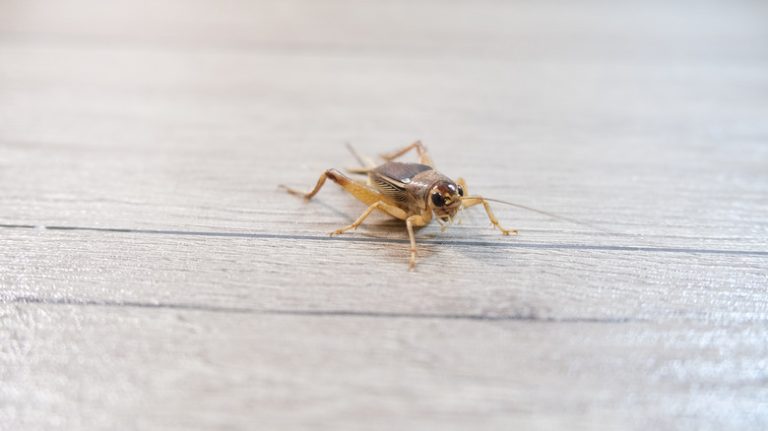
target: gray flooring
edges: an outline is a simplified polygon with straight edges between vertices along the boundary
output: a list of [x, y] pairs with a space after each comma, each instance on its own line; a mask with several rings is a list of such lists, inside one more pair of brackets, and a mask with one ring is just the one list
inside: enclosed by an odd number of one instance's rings
[[[24, 0], [0, 4], [0, 429], [345, 429], [354, 430], [636, 429], [765, 430], [768, 422], [768, 10], [764, 2], [524, 2], [162, 1], [150, 3]], [[497, 204], [493, 207], [503, 224], [520, 230], [518, 237], [501, 237], [476, 207], [445, 232], [433, 225], [419, 231], [418, 270], [407, 272], [408, 246], [403, 224], [376, 215], [356, 232], [332, 239], [326, 233], [352, 221], [366, 208], [331, 184], [310, 204], [278, 191], [278, 183], [309, 188], [325, 168], [354, 166], [344, 142], [373, 155], [410, 143], [422, 138], [442, 173], [467, 178], [471, 191], [545, 210], [596, 228]]]

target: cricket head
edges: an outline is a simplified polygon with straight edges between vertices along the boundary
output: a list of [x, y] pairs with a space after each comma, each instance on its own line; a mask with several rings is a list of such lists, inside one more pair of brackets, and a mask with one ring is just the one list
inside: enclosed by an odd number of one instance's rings
[[462, 198], [464, 194], [462, 187], [451, 181], [444, 180], [440, 180], [432, 186], [428, 195], [428, 205], [440, 222], [447, 223], [451, 223], [462, 205]]

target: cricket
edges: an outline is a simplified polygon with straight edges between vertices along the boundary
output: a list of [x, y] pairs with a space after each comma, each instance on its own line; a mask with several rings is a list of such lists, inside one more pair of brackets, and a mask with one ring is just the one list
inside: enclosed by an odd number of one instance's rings
[[[502, 227], [489, 205], [489, 201], [498, 201], [477, 195], [468, 195], [467, 185], [463, 177], [453, 180], [435, 169], [434, 164], [426, 148], [419, 140], [407, 146], [379, 156], [384, 160], [383, 164], [377, 165], [370, 159], [359, 155], [351, 146], [347, 146], [362, 167], [347, 170], [353, 174], [367, 175], [367, 181], [356, 181], [335, 169], [328, 169], [321, 175], [314, 188], [307, 193], [281, 185], [288, 193], [302, 197], [308, 201], [316, 195], [329, 178], [354, 197], [369, 207], [351, 224], [331, 232], [331, 236], [338, 235], [360, 226], [370, 214], [377, 210], [397, 219], [404, 221], [410, 241], [410, 251], [409, 270], [415, 270], [417, 251], [414, 229], [428, 225], [434, 218], [441, 226], [443, 230], [452, 224], [461, 210], [482, 205], [492, 225], [504, 235], [516, 235], [518, 231]], [[418, 153], [418, 163], [402, 163], [395, 160], [414, 150]]]

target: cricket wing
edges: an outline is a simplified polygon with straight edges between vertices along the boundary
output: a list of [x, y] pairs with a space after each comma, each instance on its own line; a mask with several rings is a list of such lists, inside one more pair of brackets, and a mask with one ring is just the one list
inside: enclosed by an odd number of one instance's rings
[[408, 202], [408, 194], [404, 184], [396, 180], [372, 171], [370, 174], [371, 181], [371, 185], [384, 196], [394, 204], [399, 206]]
[[407, 185], [411, 183], [413, 177], [422, 172], [433, 169], [425, 165], [413, 163], [406, 163], [390, 162], [382, 165], [371, 171], [369, 175], [372, 185], [381, 193], [388, 198], [394, 203], [401, 207], [407, 207], [413, 198], [407, 189]]

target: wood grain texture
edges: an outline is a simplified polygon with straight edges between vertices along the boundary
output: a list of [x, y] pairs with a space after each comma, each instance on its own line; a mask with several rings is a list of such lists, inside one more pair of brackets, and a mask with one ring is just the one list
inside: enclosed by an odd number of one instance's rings
[[[118, 2], [33, 0], [0, 2], [0, 429], [689, 429], [765, 429], [768, 424], [768, 290], [768, 8], [761, 2], [697, 3], [507, 2], [186, 1]], [[401, 224], [376, 215], [356, 232], [332, 239], [326, 233], [352, 221], [365, 207], [330, 185], [309, 205], [278, 190], [278, 183], [309, 188], [325, 168], [354, 166], [344, 141], [371, 155], [390, 150], [421, 138], [442, 172], [467, 178], [471, 191], [519, 202], [601, 227], [597, 230], [504, 206], [493, 207], [503, 224], [520, 230], [519, 237], [501, 238], [478, 208], [443, 234], [433, 225], [418, 232], [420, 260], [416, 273], [407, 272], [407, 237]]]

